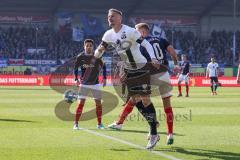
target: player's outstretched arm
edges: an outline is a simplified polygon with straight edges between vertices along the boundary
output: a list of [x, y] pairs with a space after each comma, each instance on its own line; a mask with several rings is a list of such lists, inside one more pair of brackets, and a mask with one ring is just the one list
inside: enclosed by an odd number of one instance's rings
[[169, 45], [167, 48], [167, 53], [170, 54], [171, 57], [174, 63], [174, 67], [173, 70], [176, 74], [177, 77], [179, 77], [181, 68], [179, 67], [178, 63], [178, 59], [177, 54], [175, 50], [172, 45]]
[[152, 45], [145, 39], [143, 39], [140, 33], [140, 32], [135, 29], [134, 29], [131, 35], [132, 37], [132, 39], [145, 48], [151, 59], [151, 63], [157, 68], [161, 67], [159, 65], [159, 63], [157, 59], [156, 59]]
[[175, 50], [172, 45], [169, 45], [167, 48], [167, 53], [169, 53], [174, 63], [174, 65], [178, 65], [178, 58]]
[[145, 39], [142, 40], [138, 39], [137, 42], [141, 44], [140, 45], [144, 47], [147, 51], [147, 52], [149, 55], [151, 59], [153, 66], [155, 66], [157, 68], [161, 67], [159, 65], [159, 63], [154, 54], [154, 51], [152, 45]]
[[99, 45], [95, 51], [94, 56], [97, 58], [101, 58], [107, 48], [108, 44], [106, 42], [102, 41], [100, 45]]

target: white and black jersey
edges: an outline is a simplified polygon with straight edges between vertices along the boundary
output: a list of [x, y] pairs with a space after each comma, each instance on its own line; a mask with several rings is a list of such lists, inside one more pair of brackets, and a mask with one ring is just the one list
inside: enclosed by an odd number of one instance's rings
[[116, 33], [113, 29], [111, 29], [105, 32], [102, 39], [103, 43], [107, 43], [108, 49], [113, 48], [126, 64], [125, 67], [127, 69], [133, 70], [142, 68], [147, 62], [147, 60], [141, 53], [140, 49], [140, 45], [142, 41], [141, 38], [141, 34], [135, 29], [125, 25], [122, 25], [120, 31]]
[[210, 78], [211, 77], [218, 77], [218, 75], [217, 71], [219, 66], [218, 63], [213, 62], [215, 63], [211, 62], [207, 65], [207, 70]]

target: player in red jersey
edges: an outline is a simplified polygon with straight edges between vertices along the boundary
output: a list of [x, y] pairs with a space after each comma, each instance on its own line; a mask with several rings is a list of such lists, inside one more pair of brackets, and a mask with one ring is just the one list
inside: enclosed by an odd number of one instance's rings
[[[102, 114], [101, 93], [100, 86], [99, 82], [98, 77], [100, 69], [103, 68], [103, 86], [107, 85], [106, 84], [106, 68], [102, 60], [103, 59], [97, 59], [94, 64], [93, 62], [92, 64], [92, 60], [94, 57], [94, 41], [91, 39], [86, 39], [84, 42], [84, 51], [78, 55], [75, 62], [74, 71], [75, 81], [79, 86], [79, 93], [78, 100], [79, 98], [79, 103], [76, 110], [74, 126], [73, 128], [74, 130], [78, 130], [79, 129], [78, 122], [82, 113], [83, 108], [87, 97], [89, 92], [92, 92], [92, 94], [96, 104], [96, 112], [98, 124], [97, 123], [97, 128], [100, 129], [104, 129], [104, 127], [102, 123]], [[78, 68], [81, 67], [81, 78], [79, 82], [78, 75]]]

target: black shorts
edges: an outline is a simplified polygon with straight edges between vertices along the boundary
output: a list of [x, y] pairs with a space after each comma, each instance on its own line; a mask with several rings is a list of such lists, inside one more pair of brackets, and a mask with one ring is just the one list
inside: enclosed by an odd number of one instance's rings
[[146, 64], [143, 68], [136, 70], [125, 70], [127, 76], [126, 79], [125, 83], [127, 86], [128, 92], [128, 96], [141, 95], [147, 95], [151, 94], [150, 79], [150, 73], [147, 65]]
[[143, 68], [136, 70], [125, 70], [125, 72], [127, 75], [126, 81], [125, 82], [127, 86], [128, 92], [128, 96], [139, 95], [147, 95], [151, 94], [151, 87], [150, 80], [150, 76], [158, 73], [165, 72], [167, 71], [167, 67], [160, 65], [160, 68], [158, 69], [151, 64], [152, 63], [147, 63]]
[[218, 77], [210, 77], [211, 83], [212, 84], [214, 83], [212, 82], [217, 83], [218, 83]]

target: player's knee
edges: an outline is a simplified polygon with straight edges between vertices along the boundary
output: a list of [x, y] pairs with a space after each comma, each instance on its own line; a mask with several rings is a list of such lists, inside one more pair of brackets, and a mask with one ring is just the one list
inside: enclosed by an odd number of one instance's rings
[[80, 105], [84, 105], [85, 103], [85, 99], [80, 99], [79, 102]]
[[145, 108], [146, 107], [151, 103], [150, 97], [148, 96], [144, 96], [142, 97], [141, 98], [142, 102]]
[[101, 106], [101, 100], [96, 99], [95, 102], [97, 106]]
[[163, 98], [162, 97], [163, 105], [164, 109], [166, 107], [171, 107], [171, 101], [170, 100], [171, 96]]

